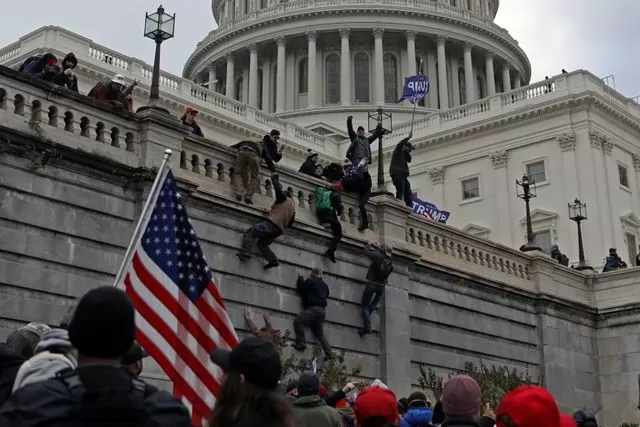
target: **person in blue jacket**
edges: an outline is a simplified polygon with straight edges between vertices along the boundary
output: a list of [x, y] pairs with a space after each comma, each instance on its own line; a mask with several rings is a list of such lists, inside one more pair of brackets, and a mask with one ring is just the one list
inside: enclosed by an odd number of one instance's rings
[[417, 392], [413, 392], [408, 398], [408, 409], [401, 422], [400, 427], [423, 427], [432, 425], [433, 410], [432, 410], [425, 394], [419, 391]]

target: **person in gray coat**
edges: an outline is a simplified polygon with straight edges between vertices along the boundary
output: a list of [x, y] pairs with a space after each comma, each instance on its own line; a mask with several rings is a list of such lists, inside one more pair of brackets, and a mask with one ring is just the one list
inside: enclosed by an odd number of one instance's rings
[[347, 127], [348, 133], [351, 143], [345, 156], [355, 165], [359, 164], [361, 160], [366, 158], [365, 167], [365, 172], [367, 169], [366, 165], [371, 163], [372, 159], [372, 155], [370, 145], [372, 143], [382, 135], [382, 125], [379, 123], [372, 135], [368, 137], [365, 136], [365, 130], [363, 126], [359, 126], [354, 133], [352, 119], [353, 121], [353, 116], [348, 116], [347, 121]]

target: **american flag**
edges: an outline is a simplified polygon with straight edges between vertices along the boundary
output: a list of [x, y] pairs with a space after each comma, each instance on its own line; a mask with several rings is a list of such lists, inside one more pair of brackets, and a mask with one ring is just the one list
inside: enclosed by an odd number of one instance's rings
[[216, 348], [231, 349], [237, 345], [238, 339], [186, 211], [171, 170], [167, 168], [161, 177], [156, 201], [147, 217], [134, 250], [132, 260], [126, 268], [124, 278], [124, 288], [136, 307], [136, 337], [141, 346], [152, 356], [174, 384], [174, 394], [181, 398], [191, 412], [194, 425], [199, 426], [204, 418], [209, 417], [219, 390], [222, 371], [209, 360], [209, 353]]

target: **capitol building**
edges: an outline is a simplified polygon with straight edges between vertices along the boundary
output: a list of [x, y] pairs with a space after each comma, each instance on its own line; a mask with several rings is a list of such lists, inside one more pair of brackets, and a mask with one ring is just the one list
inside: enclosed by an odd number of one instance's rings
[[[409, 133], [413, 108], [409, 103], [399, 103], [404, 77], [423, 71], [431, 82], [431, 91], [417, 107], [413, 129], [414, 150], [410, 180], [417, 197], [452, 213], [448, 224], [475, 236], [517, 248], [526, 241], [525, 205], [516, 195], [516, 181], [526, 174], [535, 179], [537, 197], [530, 202], [535, 242], [547, 252], [554, 243], [575, 263], [578, 259], [577, 228], [568, 216], [567, 204], [577, 198], [587, 203], [588, 218], [583, 224], [586, 260], [600, 268], [610, 247], [616, 247], [622, 258], [633, 263], [640, 243], [640, 105], [612, 89], [591, 72], [580, 70], [553, 76], [541, 82], [531, 82], [531, 64], [518, 42], [494, 22], [500, 0], [212, 0], [212, 13], [219, 26], [197, 44], [184, 67], [183, 77], [161, 72], [161, 104], [178, 116], [190, 105], [200, 110], [199, 122], [207, 138], [230, 145], [247, 136], [262, 136], [273, 128], [280, 129], [286, 148], [281, 166], [298, 169], [308, 149], [316, 150], [324, 163], [342, 161], [349, 144], [346, 131], [346, 116], [354, 115], [354, 124], [367, 127], [368, 114], [380, 107], [392, 115], [392, 133], [384, 138], [383, 159], [387, 165], [395, 144]], [[0, 64], [16, 68], [29, 56], [50, 51], [60, 57], [73, 51], [79, 60], [77, 71], [80, 92], [86, 94], [95, 83], [119, 73], [141, 82], [134, 92], [135, 105], [144, 105], [148, 97], [152, 66], [63, 28], [47, 25], [0, 49]], [[204, 160], [190, 152], [182, 155], [194, 170], [205, 170]], [[385, 177], [387, 189], [392, 190], [389, 176]], [[374, 164], [379, 154], [374, 143]]]

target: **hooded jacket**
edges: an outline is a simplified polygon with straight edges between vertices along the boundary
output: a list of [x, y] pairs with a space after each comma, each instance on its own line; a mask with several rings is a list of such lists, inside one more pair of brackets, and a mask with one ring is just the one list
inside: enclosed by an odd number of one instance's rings
[[327, 306], [327, 299], [330, 293], [328, 285], [319, 277], [313, 276], [305, 280], [304, 278], [298, 276], [297, 283], [297, 290], [302, 300], [304, 310], [305, 309], [315, 307], [321, 307], [323, 308]]
[[293, 412], [298, 422], [299, 427], [342, 427], [342, 423], [337, 410], [326, 405], [325, 401], [319, 395], [312, 395], [308, 396], [303, 396], [299, 397], [293, 402], [292, 407]]
[[41, 382], [55, 377], [64, 371], [76, 369], [77, 365], [72, 346], [68, 338], [68, 334], [66, 330], [58, 329], [54, 329], [44, 334], [40, 342], [36, 347], [34, 356], [25, 362], [20, 368], [16, 376], [12, 392], [14, 393], [19, 389], [27, 385]]
[[[64, 75], [64, 71], [69, 68], [74, 70], [78, 63], [77, 59], [73, 53], [68, 53], [62, 61], [61, 66], [61, 72], [54, 78], [53, 82], [58, 85], [65, 87], [73, 91], [78, 92], [77, 78], [75, 74], [71, 77]], [[66, 62], [70, 61], [72, 63], [71, 67], [66, 67]]]
[[392, 176], [398, 174], [402, 174], [409, 177], [409, 169], [408, 165], [411, 161], [411, 155], [405, 148], [409, 141], [408, 137], [399, 142], [394, 149], [391, 159], [389, 169], [389, 174]]
[[295, 204], [292, 198], [288, 197], [287, 193], [284, 191], [277, 175], [275, 173], [272, 177], [273, 186], [276, 196], [276, 201], [272, 206], [268, 214], [266, 219], [274, 225], [279, 228], [282, 233], [288, 228], [292, 226], [295, 218]]
[[433, 412], [430, 408], [424, 407], [417, 408], [410, 408], [404, 416], [401, 423], [400, 427], [423, 427], [431, 424]]
[[368, 246], [363, 250], [366, 256], [371, 259], [371, 263], [367, 273], [366, 279], [371, 283], [382, 285], [386, 285], [388, 283], [388, 279], [385, 279], [382, 283], [376, 276], [376, 269], [375, 264], [381, 263], [388, 259], [388, 256], [380, 249], [374, 246]]
[[10, 398], [16, 377], [21, 366], [25, 361], [25, 359], [16, 353], [11, 347], [4, 343], [0, 343], [0, 407], [2, 407], [6, 401]]
[[319, 177], [316, 172], [316, 165], [312, 160], [313, 157], [308, 157], [303, 163], [300, 168], [299, 171], [300, 172], [314, 177], [319, 178]]
[[262, 144], [262, 157], [271, 172], [275, 172], [275, 168], [274, 163], [277, 163], [281, 160], [282, 156], [278, 151], [278, 147], [276, 143], [272, 141], [269, 134], [268, 134], [263, 137]]
[[347, 121], [347, 127], [348, 133], [351, 143], [347, 151], [346, 156], [356, 166], [362, 159], [367, 158], [367, 164], [371, 164], [372, 160], [372, 156], [370, 144], [372, 143], [380, 136], [381, 130], [380, 126], [376, 128], [376, 129], [372, 135], [368, 137], [361, 137], [357, 135], [353, 128], [352, 120], [350, 117]]

